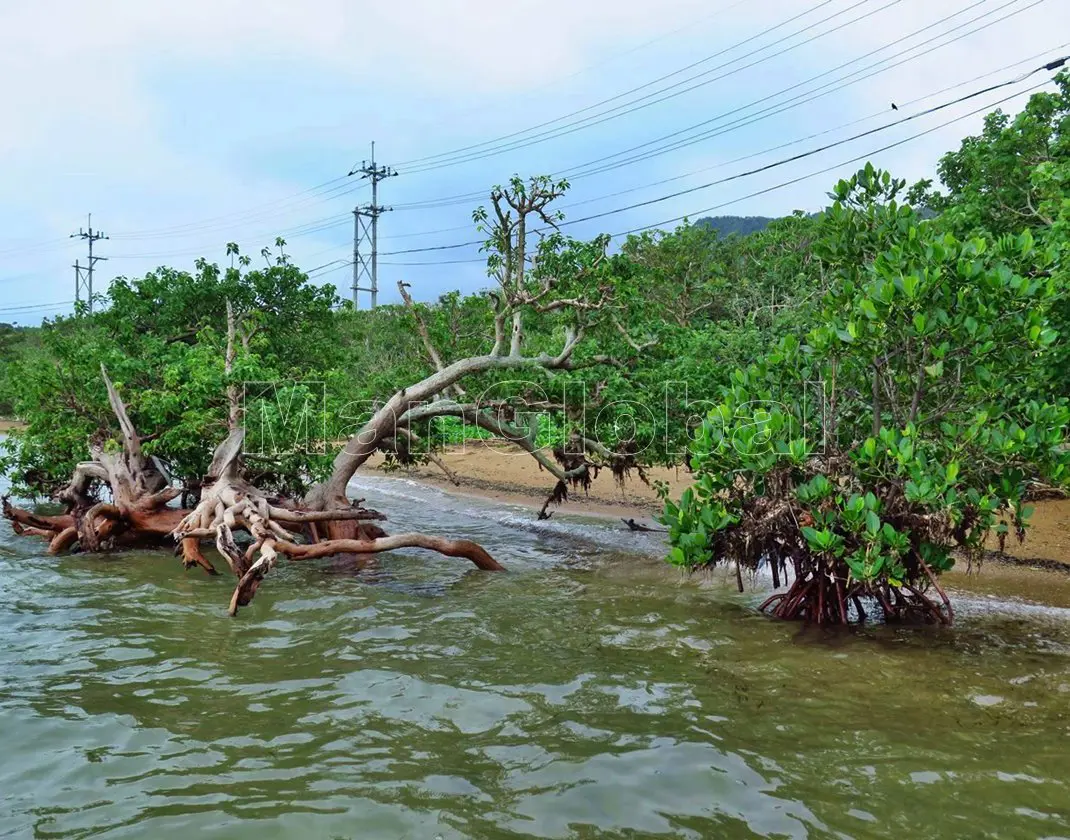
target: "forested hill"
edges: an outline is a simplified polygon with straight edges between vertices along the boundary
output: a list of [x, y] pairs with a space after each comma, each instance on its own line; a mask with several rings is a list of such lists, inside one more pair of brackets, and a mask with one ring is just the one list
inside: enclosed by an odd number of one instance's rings
[[755, 216], [716, 216], [701, 218], [694, 224], [717, 230], [723, 238], [733, 234], [746, 235], [764, 230], [774, 219], [769, 217]]

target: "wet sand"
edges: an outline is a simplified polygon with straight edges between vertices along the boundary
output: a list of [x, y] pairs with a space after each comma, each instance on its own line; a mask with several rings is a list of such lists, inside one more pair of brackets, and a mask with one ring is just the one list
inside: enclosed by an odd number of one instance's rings
[[0, 418], [0, 433], [8, 432], [13, 430], [17, 430], [25, 428], [25, 424], [20, 421], [8, 419]]

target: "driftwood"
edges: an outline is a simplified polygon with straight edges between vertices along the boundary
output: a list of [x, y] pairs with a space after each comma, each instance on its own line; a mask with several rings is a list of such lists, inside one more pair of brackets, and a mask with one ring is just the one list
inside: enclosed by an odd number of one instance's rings
[[653, 528], [636, 522], [633, 518], [625, 519], [620, 519], [628, 529], [633, 532], [656, 533], [667, 533], [666, 529]]

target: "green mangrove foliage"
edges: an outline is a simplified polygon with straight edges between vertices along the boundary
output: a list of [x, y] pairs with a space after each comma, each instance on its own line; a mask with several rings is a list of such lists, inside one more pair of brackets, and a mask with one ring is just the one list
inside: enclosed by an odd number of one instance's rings
[[[826, 288], [814, 327], [802, 334], [789, 334], [761, 361], [733, 373], [719, 403], [705, 419], [690, 452], [698, 482], [677, 501], [667, 500], [664, 521], [671, 529], [671, 562], [689, 568], [734, 561], [740, 569], [770, 568], [775, 583], [792, 582], [762, 605], [779, 616], [834, 624], [865, 618], [867, 601], [885, 617], [951, 621], [951, 608], [936, 579], [953, 564], [955, 549], [976, 558], [988, 533], [1023, 538], [1033, 491], [1070, 485], [1066, 383], [1054, 376], [1066, 351], [1060, 329], [1067, 296], [1065, 198], [1033, 195], [1064, 181], [1050, 170], [1021, 173], [1013, 191], [992, 169], [1018, 160], [1012, 150], [1042, 137], [1052, 159], [1065, 154], [1066, 78], [1060, 94], [1036, 96], [1013, 127], [1002, 114], [989, 117], [984, 138], [971, 138], [940, 167], [951, 183], [950, 196], [929, 195], [942, 214], [926, 221], [909, 203], [898, 203], [906, 185], [869, 166], [836, 187], [811, 244]], [[1001, 189], [976, 188], [962, 172], [1000, 179]]]

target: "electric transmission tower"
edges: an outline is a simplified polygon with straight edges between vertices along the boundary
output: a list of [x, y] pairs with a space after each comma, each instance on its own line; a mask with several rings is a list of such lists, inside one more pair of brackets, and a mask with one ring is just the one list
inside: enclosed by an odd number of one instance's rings
[[377, 271], [377, 232], [379, 215], [392, 209], [378, 205], [378, 182], [386, 178], [396, 176], [398, 172], [387, 166], [377, 166], [375, 162], [375, 142], [371, 143], [371, 161], [362, 161], [360, 168], [354, 168], [348, 175], [361, 173], [362, 177], [370, 180], [372, 188], [372, 203], [354, 208], [353, 270], [352, 293], [354, 306], [359, 309], [359, 292], [366, 291], [370, 293], [371, 308], [375, 309], [377, 305], [378, 282]]
[[93, 283], [94, 269], [97, 262], [108, 258], [93, 255], [93, 246], [96, 241], [109, 239], [103, 232], [93, 230], [91, 223], [91, 213], [87, 219], [88, 231], [81, 229], [75, 234], [71, 234], [69, 238], [79, 238], [88, 241], [88, 264], [83, 267], [77, 259], [73, 267], [75, 271], [75, 297], [76, 305], [84, 299], [87, 303], [89, 314], [93, 314]]

